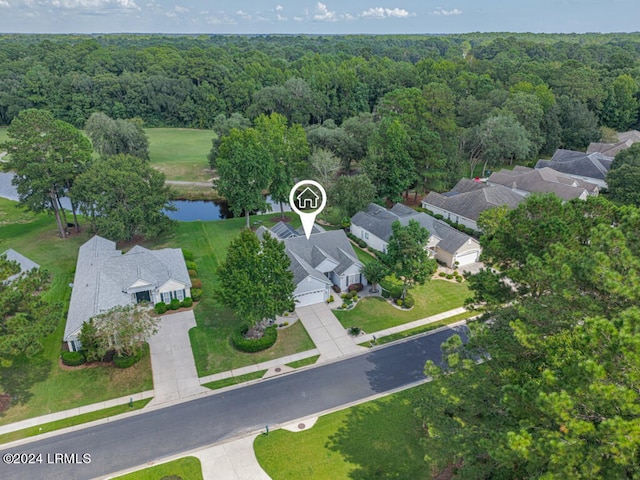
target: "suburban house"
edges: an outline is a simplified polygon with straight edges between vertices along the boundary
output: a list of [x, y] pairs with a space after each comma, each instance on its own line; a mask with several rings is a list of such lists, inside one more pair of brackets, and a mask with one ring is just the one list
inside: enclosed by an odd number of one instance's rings
[[451, 191], [442, 194], [431, 191], [422, 201], [422, 206], [436, 214], [441, 214], [444, 218], [478, 231], [477, 220], [482, 212], [491, 208], [506, 206], [510, 209], [516, 208], [518, 204], [524, 200], [523, 196], [502, 185], [489, 185], [483, 182], [463, 178]]
[[77, 262], [65, 332], [63, 338], [67, 343], [70, 351], [77, 351], [80, 347], [77, 337], [84, 322], [97, 315], [118, 306], [125, 306], [140, 303], [154, 304], [160, 302], [170, 303], [173, 298], [181, 300], [191, 296], [191, 282], [181, 249], [168, 248], [157, 250], [150, 250], [137, 245], [124, 254], [116, 248], [116, 243], [99, 236], [95, 236], [80, 247]]
[[509, 188], [516, 193], [525, 196], [531, 193], [554, 193], [562, 199], [567, 200], [578, 198], [585, 200], [589, 195], [597, 196], [599, 192], [599, 188], [596, 184], [575, 178], [548, 167], [538, 169], [534, 169], [522, 166], [517, 166], [512, 170], [505, 169], [492, 173], [487, 180], [488, 185], [501, 185]]
[[617, 133], [618, 142], [612, 143], [590, 143], [587, 149], [587, 153], [600, 153], [613, 158], [619, 151], [629, 148], [635, 143], [640, 142], [640, 131], [635, 130], [625, 132]]
[[11, 283], [21, 275], [30, 271], [34, 269], [38, 269], [41, 267], [39, 265], [31, 260], [12, 249], [8, 249], [0, 255], [1, 256], [5, 256], [8, 261], [12, 261], [17, 262], [21, 270], [17, 273], [8, 277], [4, 282], [6, 284]]
[[576, 151], [562, 149], [558, 149], [550, 160], [539, 160], [534, 168], [539, 169], [549, 167], [556, 171], [577, 179], [592, 183], [601, 188], [606, 188], [605, 177], [611, 166], [613, 157], [596, 152], [592, 153], [587, 153]]
[[390, 210], [375, 204], [370, 204], [366, 211], [356, 213], [351, 220], [351, 230], [352, 234], [362, 239], [373, 248], [386, 253], [388, 242], [392, 235], [392, 224], [397, 221], [403, 226], [408, 224], [410, 220], [414, 220], [429, 231], [431, 235], [425, 247], [433, 257], [450, 267], [455, 267], [456, 261], [461, 267], [478, 261], [481, 251], [480, 243], [470, 236], [461, 232], [444, 222], [422, 212], [418, 212], [401, 204], [397, 204]]
[[301, 229], [297, 230], [285, 223], [281, 222], [270, 229], [261, 226], [256, 233], [261, 240], [266, 232], [284, 243], [286, 252], [291, 261], [291, 268], [296, 286], [294, 293], [294, 298], [297, 306], [305, 306], [326, 301], [331, 294], [331, 290], [334, 285], [341, 290], [346, 290], [349, 285], [360, 283], [366, 285], [366, 280], [361, 272], [363, 267], [345, 233], [341, 230], [325, 231], [316, 224], [308, 240]]

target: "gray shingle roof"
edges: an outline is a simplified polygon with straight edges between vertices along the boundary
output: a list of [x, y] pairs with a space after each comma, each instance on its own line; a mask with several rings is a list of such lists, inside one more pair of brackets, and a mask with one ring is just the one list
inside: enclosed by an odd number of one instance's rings
[[587, 153], [576, 151], [562, 149], [558, 149], [554, 154], [551, 160], [539, 160], [534, 168], [539, 169], [549, 167], [556, 171], [564, 174], [581, 176], [600, 180], [604, 180], [614, 158], [600, 153]]
[[359, 212], [352, 218], [351, 223], [360, 227], [375, 235], [387, 243], [392, 235], [392, 223], [398, 220], [404, 227], [413, 219], [430, 232], [432, 240], [436, 241], [438, 247], [445, 251], [453, 254], [462, 246], [473, 238], [452, 227], [446, 223], [422, 212], [418, 212], [402, 204], [397, 204], [390, 210], [374, 204], [370, 204], [366, 212]]
[[423, 199], [423, 203], [428, 207], [432, 205], [455, 214], [469, 219], [474, 221], [478, 220], [480, 213], [488, 209], [498, 207], [504, 205], [511, 209], [516, 208], [518, 204], [524, 200], [524, 197], [501, 185], [476, 184], [474, 188], [447, 196], [435, 192], [431, 192]]
[[512, 170], [502, 170], [498, 172], [494, 172], [486, 181], [490, 184], [501, 185], [531, 193], [554, 193], [564, 200], [569, 200], [574, 198], [578, 198], [586, 192], [597, 195], [598, 189], [597, 185], [565, 175], [550, 168], [546, 167], [539, 169], [533, 169], [521, 166], [517, 166]]
[[79, 252], [64, 337], [65, 341], [75, 335], [84, 322], [95, 316], [116, 306], [123, 306], [131, 303], [131, 294], [126, 292], [136, 281], [141, 280], [152, 286], [143, 290], [155, 290], [171, 279], [190, 287], [191, 283], [181, 249], [166, 248], [159, 250], [150, 250], [137, 245], [124, 255], [113, 242], [96, 235], [80, 247]]
[[[297, 284], [309, 275], [331, 283], [324, 274], [315, 269], [327, 258], [339, 263], [333, 271], [340, 275], [355, 264], [362, 268], [363, 266], [358, 260], [351, 244], [342, 230], [334, 230], [313, 234], [307, 240], [305, 236], [293, 237], [283, 240], [287, 253], [292, 260], [292, 270], [294, 274], [294, 280]], [[294, 265], [295, 258], [298, 265]]]
[[31, 270], [40, 268], [40, 265], [12, 249], [8, 249], [0, 255], [5, 256], [7, 260], [17, 262], [20, 268], [20, 272], [16, 274], [9, 276], [4, 282], [9, 283], [17, 278], [22, 274], [31, 271]]

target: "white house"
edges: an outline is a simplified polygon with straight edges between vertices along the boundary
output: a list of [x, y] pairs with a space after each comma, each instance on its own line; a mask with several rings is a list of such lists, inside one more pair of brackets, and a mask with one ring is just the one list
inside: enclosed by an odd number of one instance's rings
[[294, 229], [289, 225], [281, 222], [269, 230], [261, 226], [256, 233], [260, 239], [267, 232], [284, 243], [286, 252], [291, 261], [291, 268], [296, 286], [294, 297], [297, 306], [305, 306], [326, 301], [332, 293], [331, 289], [335, 285], [341, 290], [346, 290], [349, 285], [360, 283], [366, 285], [366, 280], [361, 272], [363, 264], [359, 262], [351, 244], [342, 230], [324, 231], [321, 227], [315, 226], [309, 239], [305, 237], [304, 233]]
[[115, 242], [95, 236], [80, 247], [77, 262], [64, 338], [72, 352], [81, 348], [77, 338], [84, 322], [97, 315], [118, 306], [124, 306], [146, 302], [153, 304], [160, 302], [170, 303], [173, 298], [181, 300], [191, 296], [191, 283], [181, 249], [149, 250], [140, 246], [135, 246], [125, 254], [117, 250]]
[[375, 204], [370, 204], [367, 211], [358, 213], [351, 218], [351, 233], [364, 240], [370, 247], [386, 253], [388, 242], [392, 235], [392, 224], [397, 221], [402, 225], [406, 225], [413, 219], [430, 232], [430, 239], [425, 247], [433, 257], [450, 267], [454, 267], [457, 261], [459, 266], [469, 265], [478, 261], [481, 251], [480, 243], [472, 237], [455, 229], [446, 223], [421, 212], [416, 211], [401, 204], [397, 204], [390, 210]]

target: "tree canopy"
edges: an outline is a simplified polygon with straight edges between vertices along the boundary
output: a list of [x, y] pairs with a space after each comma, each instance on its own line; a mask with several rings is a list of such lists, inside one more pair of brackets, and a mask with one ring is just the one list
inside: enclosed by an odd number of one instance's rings
[[131, 155], [142, 159], [149, 160], [149, 144], [148, 139], [142, 127], [141, 120], [133, 120], [113, 119], [103, 113], [97, 112], [92, 114], [87, 121], [84, 128], [91, 141], [96, 152], [102, 155], [109, 156], [120, 154], [127, 155]]
[[606, 178], [608, 188], [612, 199], [625, 204], [640, 206], [640, 144], [634, 144], [628, 149], [620, 151], [615, 157], [610, 169], [607, 173]]

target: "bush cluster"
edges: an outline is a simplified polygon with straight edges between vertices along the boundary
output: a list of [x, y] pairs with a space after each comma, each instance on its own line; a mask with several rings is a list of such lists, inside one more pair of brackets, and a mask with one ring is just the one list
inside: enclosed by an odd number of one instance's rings
[[190, 278], [192, 278], [192, 279], [197, 277], [197, 271], [192, 269], [189, 269], [188, 272]]
[[192, 288], [197, 289], [202, 289], [202, 281], [198, 278], [194, 278], [191, 280]]
[[145, 351], [141, 349], [135, 355], [127, 356], [121, 356], [116, 354], [113, 359], [114, 365], [118, 368], [125, 369], [123, 368], [128, 368], [139, 362], [142, 357]]
[[202, 296], [202, 289], [198, 288], [192, 288], [191, 291], [191, 297], [193, 301], [200, 301], [200, 300]]
[[366, 242], [362, 239], [356, 236], [351, 233], [348, 233], [347, 236], [361, 248], [364, 249], [368, 246]]
[[446, 275], [446, 273], [442, 271], [438, 273], [439, 277], [445, 277]]
[[234, 347], [243, 352], [253, 353], [264, 350], [271, 347], [277, 341], [277, 329], [275, 325], [265, 328], [263, 337], [256, 339], [248, 339], [244, 337], [250, 328], [247, 326], [235, 331], [231, 337]]
[[188, 270], [196, 270], [197, 272], [197, 264], [193, 261], [186, 261], [186, 266]]
[[168, 309], [168, 307], [166, 303], [162, 302], [159, 302], [154, 305], [154, 309], [156, 313], [160, 315], [165, 313]]
[[402, 306], [403, 305], [403, 301], [402, 299], [398, 299], [395, 301], [398, 306]]
[[412, 308], [414, 306], [415, 302], [414, 297], [408, 294], [405, 296], [404, 303], [404, 307], [408, 309]]
[[176, 298], [175, 298], [173, 299], [172, 299], [169, 305], [169, 309], [172, 310], [176, 310], [180, 308], [180, 300]]
[[183, 249], [182, 250], [183, 256], [185, 261], [191, 261], [191, 263], [194, 259], [194, 255], [191, 251]]
[[458, 283], [461, 283], [463, 279], [463, 277], [459, 275], [458, 274], [455, 278]]
[[61, 356], [63, 364], [69, 366], [78, 366], [84, 364], [86, 361], [85, 354], [79, 351], [74, 352], [70, 351], [64, 351]]
[[187, 297], [181, 302], [181, 306], [187, 308], [191, 307], [193, 304], [193, 300], [191, 299], [193, 298]]
[[359, 292], [363, 290], [363, 284], [361, 283], [356, 283], [348, 286], [348, 291], [350, 292], [354, 291]]

